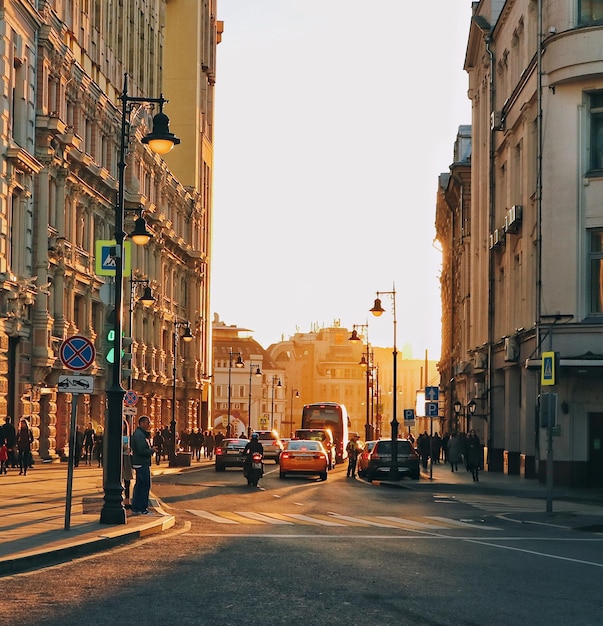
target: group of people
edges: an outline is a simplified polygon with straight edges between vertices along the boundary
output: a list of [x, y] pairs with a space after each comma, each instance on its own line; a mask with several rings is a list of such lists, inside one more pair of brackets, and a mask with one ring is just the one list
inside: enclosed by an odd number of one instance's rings
[[426, 431], [418, 436], [416, 443], [416, 447], [420, 457], [423, 468], [427, 469], [429, 458], [435, 463], [440, 463], [440, 459], [450, 464], [452, 472], [458, 471], [458, 465], [464, 461], [466, 469], [472, 473], [473, 482], [479, 482], [479, 472], [483, 464], [483, 450], [481, 442], [475, 430], [471, 429], [467, 435], [463, 433], [447, 433], [441, 438], [437, 432], [431, 437]]
[[99, 427], [95, 430], [92, 423], [90, 421], [82, 432], [80, 425], [76, 426], [75, 441], [74, 466], [79, 466], [81, 460], [87, 465], [92, 465], [93, 460], [98, 463], [98, 467], [102, 467], [103, 461], [103, 444], [104, 436], [102, 428]]
[[[191, 453], [193, 460], [199, 461], [203, 458], [213, 460], [214, 451], [215, 447], [222, 441], [223, 437], [221, 433], [214, 434], [210, 431], [202, 431], [198, 428], [182, 431], [176, 441], [177, 449]], [[168, 426], [156, 429], [152, 442], [155, 449], [154, 457], [157, 465], [168, 457], [173, 444], [172, 434]]]
[[20, 419], [18, 427], [16, 429], [13, 423], [12, 417], [6, 416], [4, 425], [0, 429], [0, 475], [7, 474], [9, 468], [14, 469], [19, 469], [19, 475], [27, 475], [27, 471], [33, 466], [32, 448], [34, 440], [33, 432], [26, 417]]

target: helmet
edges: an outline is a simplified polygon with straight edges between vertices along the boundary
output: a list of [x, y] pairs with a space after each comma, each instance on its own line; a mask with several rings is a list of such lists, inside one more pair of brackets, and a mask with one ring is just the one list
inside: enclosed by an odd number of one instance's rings
[[251, 437], [253, 439], [259, 439], [259, 434], [254, 432]]

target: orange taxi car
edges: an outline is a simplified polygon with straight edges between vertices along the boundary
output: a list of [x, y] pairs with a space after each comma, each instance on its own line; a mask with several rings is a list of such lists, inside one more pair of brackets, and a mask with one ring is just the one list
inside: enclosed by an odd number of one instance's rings
[[289, 474], [297, 474], [318, 475], [322, 481], [327, 480], [328, 462], [328, 458], [327, 453], [321, 442], [316, 440], [299, 440], [295, 439], [288, 442], [286, 447], [280, 455], [280, 468], [279, 477], [283, 479]]

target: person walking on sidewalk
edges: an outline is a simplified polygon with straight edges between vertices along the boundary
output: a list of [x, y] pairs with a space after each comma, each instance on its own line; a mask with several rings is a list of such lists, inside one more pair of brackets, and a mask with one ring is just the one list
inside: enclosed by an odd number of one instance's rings
[[132, 460], [129, 435], [130, 431], [128, 421], [124, 419], [123, 421], [122, 434], [122, 478], [124, 485], [124, 498], [123, 505], [126, 510], [131, 510], [130, 494], [131, 492], [130, 487], [133, 477]]
[[462, 444], [461, 440], [456, 433], [451, 433], [449, 437], [447, 445], [447, 458], [450, 463], [452, 472], [458, 471], [458, 464], [461, 460], [462, 454]]
[[22, 418], [20, 421], [19, 428], [17, 432], [16, 443], [18, 454], [19, 469], [20, 469], [19, 475], [27, 475], [27, 470], [30, 465], [31, 447], [34, 439], [32, 431], [26, 419]]
[[14, 470], [17, 466], [17, 458], [15, 449], [16, 447], [16, 430], [11, 416], [7, 416], [5, 419], [5, 423], [2, 428], [2, 437], [6, 443], [9, 459], [8, 457], [7, 468], [9, 463]]
[[346, 446], [346, 450], [348, 454], [348, 462], [347, 477], [355, 477], [356, 473], [356, 467], [359, 451], [358, 438], [354, 436], [349, 441]]
[[466, 444], [466, 460], [468, 469], [471, 471], [474, 483], [479, 481], [479, 470], [481, 466], [483, 453], [480, 440], [476, 433], [476, 431], [472, 429], [469, 434]]
[[155, 452], [155, 448], [151, 444], [150, 417], [142, 415], [138, 421], [138, 426], [132, 435], [130, 442], [130, 446], [132, 450], [132, 466], [136, 473], [136, 482], [133, 490], [132, 505], [132, 511], [133, 515], [149, 514], [148, 506], [151, 483], [151, 473], [150, 469], [152, 456]]
[[83, 434], [84, 436], [83, 443], [85, 455], [85, 465], [91, 465], [92, 461], [94, 442], [94, 430], [91, 422], [89, 422]]

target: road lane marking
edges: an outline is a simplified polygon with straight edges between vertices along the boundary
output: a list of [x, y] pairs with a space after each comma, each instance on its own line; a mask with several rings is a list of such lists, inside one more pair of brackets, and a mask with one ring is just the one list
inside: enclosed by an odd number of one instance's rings
[[379, 522], [372, 521], [369, 519], [347, 516], [334, 513], [329, 514], [339, 520], [349, 522], [354, 525], [358, 525], [363, 526], [367, 525], [370, 526], [374, 526], [384, 528], [396, 528], [398, 527], [390, 524], [386, 524]]
[[276, 525], [294, 525], [293, 522], [282, 519], [277, 518], [271, 514], [263, 514], [252, 512], [243, 512], [237, 511], [236, 514], [261, 522]]
[[347, 525], [345, 524], [336, 523], [321, 516], [312, 516], [312, 517], [300, 514], [286, 514], [286, 517], [295, 519], [314, 525], [320, 525], [334, 527], [343, 527]]
[[446, 529], [449, 527], [439, 525], [429, 522], [419, 522], [419, 521], [407, 518], [402, 518], [391, 516], [378, 516], [377, 515], [378, 519], [383, 519], [388, 521], [393, 522], [405, 528], [409, 527], [414, 528], [425, 530], [441, 530]]
[[224, 518], [214, 514], [207, 511], [199, 510], [188, 510], [188, 512], [199, 517], [207, 519], [214, 522], [225, 524], [238, 524], [239, 522]]

